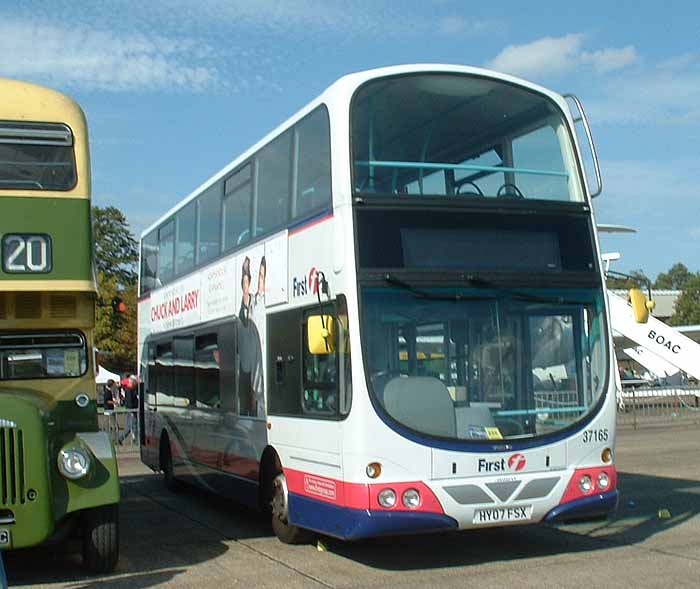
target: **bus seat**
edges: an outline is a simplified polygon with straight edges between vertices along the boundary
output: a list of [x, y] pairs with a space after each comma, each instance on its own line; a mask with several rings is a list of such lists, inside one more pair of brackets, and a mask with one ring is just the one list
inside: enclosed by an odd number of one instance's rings
[[469, 431], [469, 426], [478, 427], [495, 427], [495, 422], [488, 406], [480, 405], [470, 405], [456, 408], [456, 420], [458, 432], [460, 437], [464, 437]]
[[404, 377], [394, 378], [387, 383], [384, 389], [384, 405], [388, 413], [398, 421], [420, 432], [452, 438], [456, 437], [456, 422], [454, 405], [448, 390], [440, 380], [432, 377]]

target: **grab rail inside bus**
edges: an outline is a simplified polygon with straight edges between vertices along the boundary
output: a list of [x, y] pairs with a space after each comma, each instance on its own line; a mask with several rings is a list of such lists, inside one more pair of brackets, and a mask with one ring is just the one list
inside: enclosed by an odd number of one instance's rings
[[597, 185], [597, 189], [590, 194], [591, 198], [594, 198], [601, 194], [603, 187], [602, 178], [600, 170], [598, 158], [589, 124], [582, 104], [576, 95], [572, 94], [563, 94], [564, 99], [570, 99], [575, 105], [578, 112], [577, 116], [572, 113], [574, 123], [582, 123], [588, 143], [592, 158]]
[[496, 173], [505, 172], [510, 172], [522, 174], [552, 176], [568, 178], [570, 174], [561, 171], [526, 168], [519, 168], [503, 166], [492, 166], [473, 164], [454, 164], [446, 163], [424, 162], [389, 161], [379, 160], [362, 160], [354, 162], [357, 165], [371, 167], [379, 167], [419, 169], [454, 170], [466, 170], [492, 172]]

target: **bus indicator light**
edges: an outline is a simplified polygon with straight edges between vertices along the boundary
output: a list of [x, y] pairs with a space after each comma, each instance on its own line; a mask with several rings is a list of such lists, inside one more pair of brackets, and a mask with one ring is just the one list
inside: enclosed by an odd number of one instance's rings
[[367, 465], [366, 469], [366, 473], [369, 478], [378, 478], [381, 474], [382, 469], [381, 464], [377, 462], [374, 462]]

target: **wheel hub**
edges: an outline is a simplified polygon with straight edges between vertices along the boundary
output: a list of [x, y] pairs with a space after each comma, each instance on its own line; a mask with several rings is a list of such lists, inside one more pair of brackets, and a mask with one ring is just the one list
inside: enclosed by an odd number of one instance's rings
[[287, 522], [288, 514], [288, 490], [285, 475], [283, 474], [278, 474], [273, 481], [273, 496], [271, 502], [272, 515], [284, 522]]

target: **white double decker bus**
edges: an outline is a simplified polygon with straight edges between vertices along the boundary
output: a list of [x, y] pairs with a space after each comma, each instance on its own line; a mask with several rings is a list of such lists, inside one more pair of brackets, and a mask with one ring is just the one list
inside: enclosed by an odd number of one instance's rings
[[[270, 511], [273, 529], [282, 542], [301, 542], [313, 531], [343, 539], [602, 516], [616, 507], [614, 360], [599, 251], [591, 205], [592, 190], [587, 183], [580, 149], [593, 147], [580, 103], [522, 80], [477, 68], [439, 65], [409, 65], [367, 71], [346, 76], [206, 182], [144, 232], [141, 243], [139, 335], [143, 397], [142, 460], [172, 484], [187, 481]], [[589, 146], [577, 144], [575, 122], [584, 123]]]

